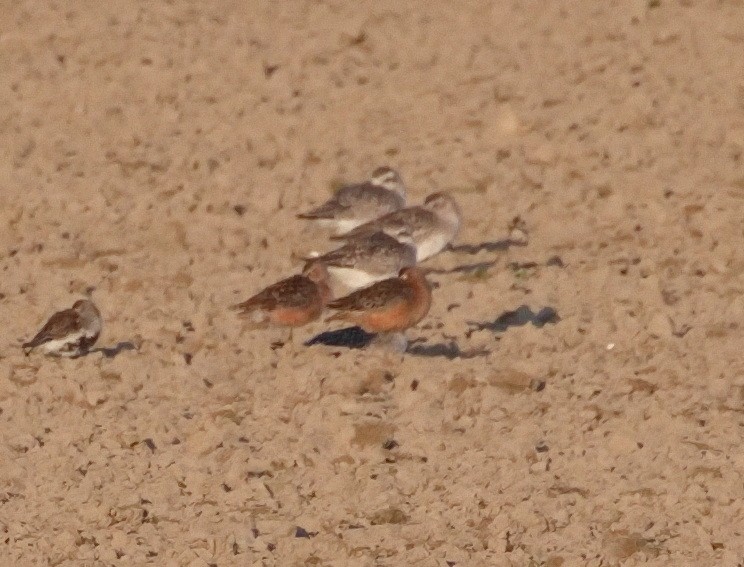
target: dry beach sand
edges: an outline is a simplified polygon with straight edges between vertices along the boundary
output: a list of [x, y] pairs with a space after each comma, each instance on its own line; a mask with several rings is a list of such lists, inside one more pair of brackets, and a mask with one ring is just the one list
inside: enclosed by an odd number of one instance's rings
[[[463, 566], [743, 565], [744, 408], [742, 207], [744, 195], [744, 2], [683, 0], [458, 2], [444, 1], [124, 2], [4, 2], [0, 22], [0, 326], [0, 563], [68, 566], [403, 565]], [[299, 255], [331, 249], [324, 233], [293, 216], [324, 200], [338, 181], [360, 179], [381, 163], [401, 169], [416, 204], [435, 189], [453, 191], [466, 218], [456, 248], [428, 261], [436, 287], [431, 314], [410, 334], [412, 352], [406, 355], [319, 345], [303, 348], [299, 342], [335, 328], [320, 322], [295, 331], [296, 349], [270, 347], [282, 332], [244, 332], [227, 306], [300, 269]], [[90, 286], [106, 321], [100, 345], [114, 351], [73, 360], [25, 357], [19, 347], [53, 311], [70, 306]], [[561, 319], [540, 327], [493, 324], [502, 313], [553, 308]], [[529, 233], [527, 246], [505, 246], [510, 224], [518, 215]]]

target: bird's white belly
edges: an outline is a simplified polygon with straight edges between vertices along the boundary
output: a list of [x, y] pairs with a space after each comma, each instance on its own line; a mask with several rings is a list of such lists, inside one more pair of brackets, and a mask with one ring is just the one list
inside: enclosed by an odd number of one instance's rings
[[438, 234], [429, 237], [420, 242], [417, 248], [417, 261], [420, 262], [425, 260], [439, 253], [449, 242], [448, 235]]
[[69, 349], [69, 345], [77, 343], [83, 336], [83, 332], [79, 332], [60, 339], [53, 339], [41, 345], [44, 352], [50, 354], [65, 357], [71, 357], [79, 354], [78, 349]]
[[346, 233], [350, 231], [364, 223], [364, 219], [345, 219], [341, 220], [335, 220], [331, 222], [334, 223], [328, 226], [335, 228], [337, 235], [341, 235]]
[[328, 270], [332, 276], [346, 287], [353, 290], [360, 289], [391, 276], [385, 274], [379, 275], [375, 274], [371, 274], [363, 270], [353, 268], [337, 267], [329, 266]]

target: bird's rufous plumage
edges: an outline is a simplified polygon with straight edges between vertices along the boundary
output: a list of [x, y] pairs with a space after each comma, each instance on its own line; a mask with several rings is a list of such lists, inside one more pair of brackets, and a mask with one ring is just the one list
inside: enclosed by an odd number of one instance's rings
[[330, 302], [327, 307], [338, 312], [327, 320], [343, 320], [355, 323], [368, 332], [383, 333], [402, 331], [415, 325], [425, 317], [431, 306], [431, 288], [422, 270], [416, 267], [401, 269], [399, 276], [380, 281], [366, 288], [354, 292], [346, 296]]
[[320, 263], [312, 263], [307, 265], [303, 273], [286, 278], [267, 287], [247, 300], [232, 307], [241, 319], [247, 320], [255, 328], [274, 326], [285, 327], [299, 327], [317, 319], [321, 314], [325, 305], [331, 298], [327, 269]]

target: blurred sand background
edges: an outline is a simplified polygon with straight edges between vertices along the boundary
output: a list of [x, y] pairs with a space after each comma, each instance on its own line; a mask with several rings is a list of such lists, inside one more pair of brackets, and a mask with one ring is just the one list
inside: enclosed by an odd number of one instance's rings
[[[0, 557], [5, 565], [101, 566], [106, 565], [218, 566], [243, 565], [458, 566], [743, 565], [744, 409], [742, 204], [744, 197], [744, 8], [742, 0], [512, 1], [135, 2], [3, 2], [0, 23], [0, 407]], [[330, 249], [324, 233], [293, 218], [295, 213], [323, 201], [338, 180], [358, 180], [383, 163], [401, 169], [415, 203], [434, 190], [453, 191], [466, 219], [457, 243], [473, 245], [429, 260], [437, 287], [430, 315], [409, 334], [419, 353], [402, 356], [300, 343], [331, 327], [320, 322], [295, 332], [296, 351], [270, 346], [282, 333], [244, 333], [227, 306], [300, 269], [296, 255]], [[74, 361], [24, 357], [19, 347], [52, 312], [70, 305], [89, 285], [106, 320], [100, 346], [136, 345], [109, 359], [96, 353]], [[489, 322], [521, 306], [556, 309], [557, 324], [476, 330], [469, 322]], [[523, 247], [500, 247], [514, 216], [526, 222], [530, 241]]]

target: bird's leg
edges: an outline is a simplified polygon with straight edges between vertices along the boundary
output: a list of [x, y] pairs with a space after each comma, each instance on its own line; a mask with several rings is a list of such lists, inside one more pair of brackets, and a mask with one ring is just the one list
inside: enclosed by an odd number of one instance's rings
[[403, 354], [407, 351], [408, 345], [408, 340], [403, 332], [395, 332], [391, 334], [390, 343], [392, 348], [394, 352]]
[[407, 337], [401, 332], [384, 332], [377, 335], [373, 340], [372, 344], [381, 350], [399, 354], [405, 353], [408, 345]]
[[295, 347], [293, 337], [293, 327], [289, 327], [288, 336], [287, 334], [287, 339], [285, 342], [289, 347], [289, 354], [293, 356], [294, 356], [295, 352]]

